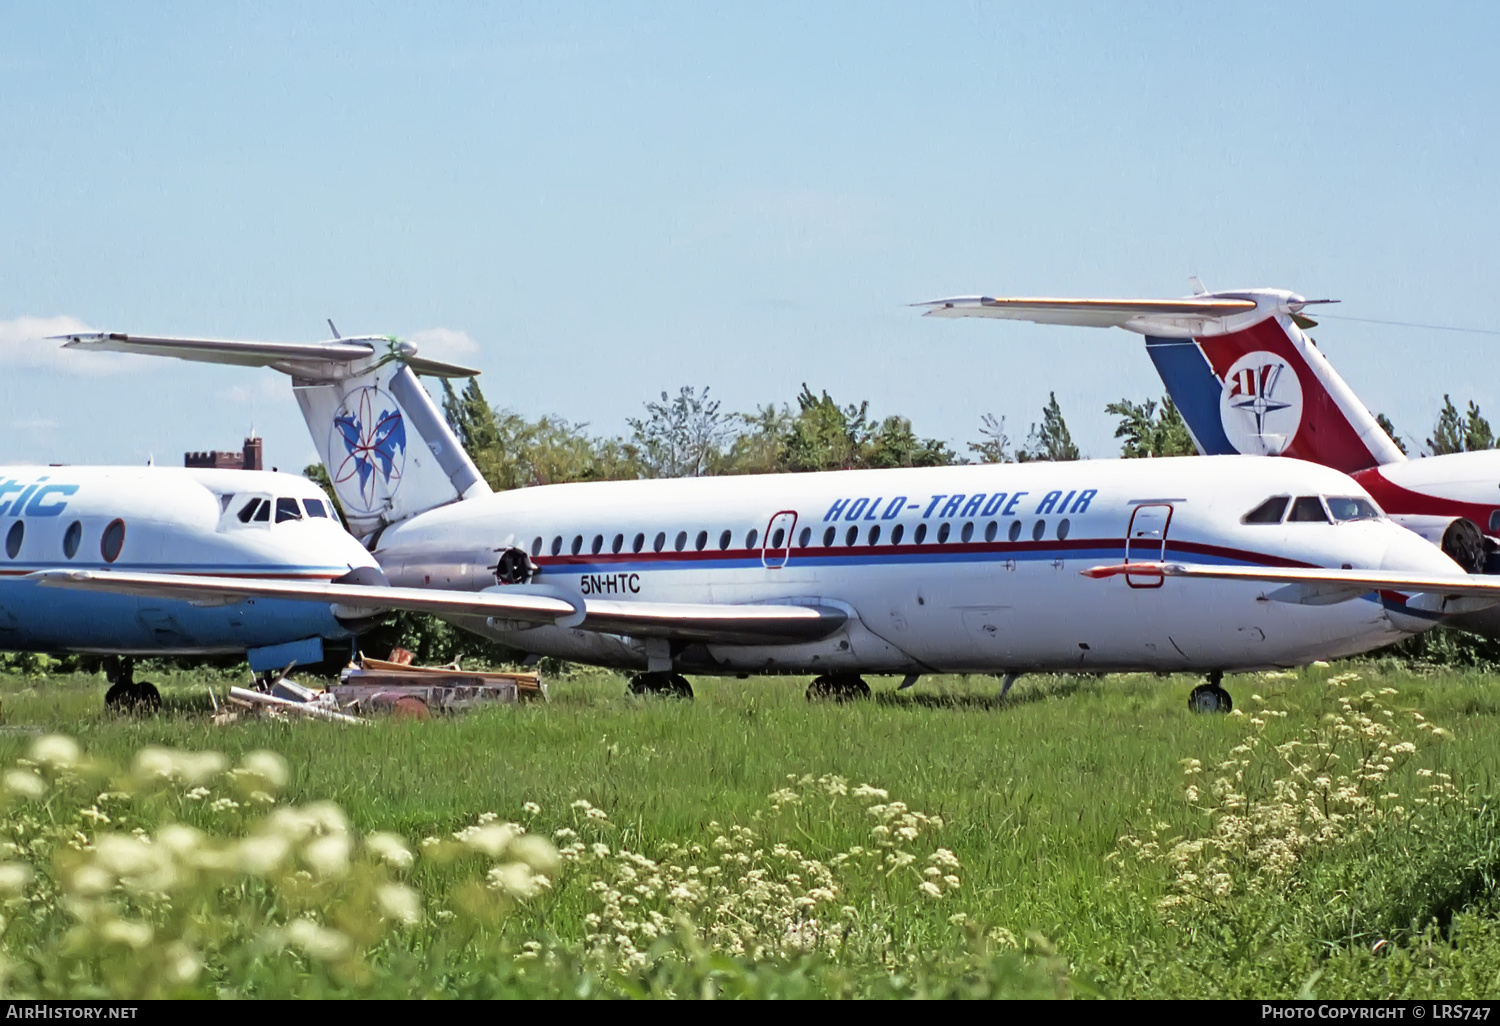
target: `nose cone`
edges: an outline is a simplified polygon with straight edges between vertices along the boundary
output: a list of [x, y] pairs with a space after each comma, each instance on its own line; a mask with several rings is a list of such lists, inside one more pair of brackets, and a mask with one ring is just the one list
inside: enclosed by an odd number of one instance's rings
[[1392, 523], [1387, 525], [1390, 529], [1390, 538], [1378, 569], [1437, 574], [1464, 574], [1464, 570], [1437, 546], [1406, 529]]

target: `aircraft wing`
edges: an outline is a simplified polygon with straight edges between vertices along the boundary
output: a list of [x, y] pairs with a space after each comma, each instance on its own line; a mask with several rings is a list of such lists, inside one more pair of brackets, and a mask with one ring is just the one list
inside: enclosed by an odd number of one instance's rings
[[91, 332], [57, 336], [52, 340], [63, 341], [63, 348], [97, 352], [113, 352], [172, 357], [192, 361], [258, 367], [345, 365], [368, 359], [391, 347], [416, 374], [440, 377], [471, 377], [480, 374], [479, 370], [417, 356], [415, 345], [382, 336], [362, 336], [312, 343], [294, 343], [144, 336], [115, 332]]
[[1500, 602], [1500, 576], [1455, 574], [1431, 574], [1403, 571], [1288, 568], [1165, 563], [1134, 563], [1096, 566], [1081, 571], [1082, 575], [1100, 580], [1116, 576], [1233, 580], [1283, 585], [1266, 596], [1274, 600], [1302, 604], [1328, 604], [1352, 599], [1373, 591], [1393, 591], [1418, 596], [1418, 600], [1407, 604], [1437, 612], [1465, 612]]
[[630, 602], [577, 598], [531, 592], [522, 587], [499, 587], [477, 592], [245, 578], [79, 570], [47, 570], [27, 575], [42, 585], [188, 601], [203, 604], [225, 604], [256, 597], [325, 602], [339, 605], [351, 617], [398, 610], [480, 617], [517, 622], [518, 627], [553, 625], [603, 633], [719, 644], [788, 644], [817, 640], [837, 631], [848, 615], [834, 607], [781, 604], [730, 604]]
[[926, 309], [925, 316], [950, 317], [981, 317], [1089, 327], [1125, 327], [1129, 321], [1144, 317], [1194, 317], [1215, 318], [1255, 311], [1256, 302], [1245, 299], [1219, 298], [1190, 298], [1162, 300], [1044, 298], [1040, 297], [999, 298], [984, 296], [964, 296], [913, 304]]

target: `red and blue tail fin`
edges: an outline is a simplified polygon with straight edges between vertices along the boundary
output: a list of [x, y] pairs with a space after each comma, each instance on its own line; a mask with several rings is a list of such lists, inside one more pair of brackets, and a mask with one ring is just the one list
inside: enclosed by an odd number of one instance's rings
[[1404, 459], [1398, 448], [1308, 337], [1288, 318], [1274, 316], [1233, 332], [1189, 338], [1147, 337], [1147, 351], [1201, 451], [1207, 454], [1285, 455], [1329, 466], [1348, 473]]
[[1195, 279], [1196, 295], [1177, 299], [1116, 299], [955, 297], [922, 304], [928, 316], [989, 318], [1059, 325], [1122, 328], [1146, 336], [1148, 353], [1203, 454], [1285, 455], [1318, 463], [1349, 473], [1405, 459], [1403, 454], [1298, 325], [1314, 323], [1301, 313], [1305, 307], [1334, 300], [1309, 300], [1285, 290], [1263, 289], [1207, 293]]

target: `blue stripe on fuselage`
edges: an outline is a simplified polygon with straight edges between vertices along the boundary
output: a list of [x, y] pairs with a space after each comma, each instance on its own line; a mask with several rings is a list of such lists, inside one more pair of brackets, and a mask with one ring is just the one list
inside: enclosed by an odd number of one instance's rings
[[1196, 342], [1190, 339], [1170, 339], [1147, 336], [1146, 341], [1147, 350], [1170, 396], [1186, 422], [1201, 453], [1205, 455], [1231, 455], [1240, 452], [1228, 440], [1221, 418], [1221, 395], [1224, 387]]
[[235, 652], [319, 636], [330, 639], [348, 638], [353, 635], [335, 619], [327, 602], [257, 598], [221, 606], [198, 606], [186, 601], [148, 598], [43, 586], [23, 577], [0, 578], [0, 651], [116, 651], [126, 653], [161, 652]]

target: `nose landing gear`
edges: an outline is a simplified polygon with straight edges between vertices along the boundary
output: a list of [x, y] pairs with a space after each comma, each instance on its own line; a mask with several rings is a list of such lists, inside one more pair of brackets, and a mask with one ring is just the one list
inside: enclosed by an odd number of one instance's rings
[[113, 712], [130, 713], [154, 713], [160, 711], [161, 697], [158, 689], [150, 682], [135, 682], [133, 676], [133, 660], [127, 657], [110, 657], [105, 659], [103, 667], [109, 686], [105, 696], [105, 707]]
[[1197, 713], [1211, 714], [1215, 713], [1226, 714], [1232, 711], [1233, 705], [1231, 696], [1221, 685], [1223, 675], [1222, 671], [1211, 671], [1205, 683], [1198, 686], [1190, 693], [1188, 704], [1190, 711]]

